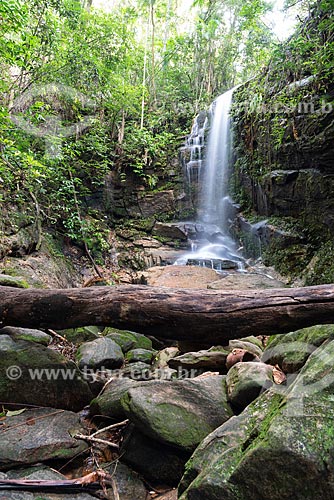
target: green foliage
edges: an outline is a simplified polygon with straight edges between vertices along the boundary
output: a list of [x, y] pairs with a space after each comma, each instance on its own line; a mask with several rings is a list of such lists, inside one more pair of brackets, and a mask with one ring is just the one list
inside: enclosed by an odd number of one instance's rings
[[126, 171], [130, 170], [138, 176], [144, 179], [150, 189], [153, 189], [156, 185], [159, 177], [153, 172], [163, 172], [168, 166], [172, 158], [175, 157], [176, 151], [179, 146], [179, 142], [175, 139], [175, 135], [170, 132], [164, 131], [155, 133], [151, 130], [144, 128], [135, 128], [130, 130], [126, 128], [122, 157]]
[[330, 284], [334, 282], [334, 268], [333, 264], [334, 260], [334, 245], [332, 241], [328, 241], [328, 242], [322, 245], [320, 249], [315, 255], [309, 265], [306, 272], [305, 283], [306, 286], [325, 284]]
[[[253, 75], [266, 60], [272, 44], [272, 37], [260, 18], [268, 8], [264, 0], [196, 1], [186, 23], [179, 15], [176, 0], [127, 1], [107, 12], [85, 9], [85, 3], [78, 0], [3, 0], [0, 4], [2, 35], [0, 42], [0, 68], [2, 72], [0, 87], [0, 202], [34, 207], [29, 214], [80, 244], [84, 243], [99, 258], [108, 252], [108, 232], [99, 215], [89, 216], [88, 209], [91, 199], [102, 190], [107, 174], [117, 174], [125, 187], [129, 178], [151, 190], [158, 190], [166, 185], [168, 172], [196, 112], [237, 80]], [[25, 121], [25, 131], [12, 122], [11, 113]], [[60, 92], [50, 90], [52, 85], [60, 87]], [[52, 133], [51, 127], [58, 127], [58, 133]], [[323, 57], [329, 60], [331, 51]]]

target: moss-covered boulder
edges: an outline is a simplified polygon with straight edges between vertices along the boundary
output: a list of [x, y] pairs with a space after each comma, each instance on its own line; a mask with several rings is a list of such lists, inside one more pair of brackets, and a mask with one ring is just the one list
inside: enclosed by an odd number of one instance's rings
[[138, 348], [136, 349], [129, 350], [125, 357], [126, 359], [129, 363], [138, 362], [142, 362], [150, 365], [152, 362], [155, 355], [155, 351], [153, 351], [145, 349]]
[[146, 381], [151, 380], [155, 378], [155, 372], [151, 366], [146, 363], [140, 361], [136, 361], [125, 366], [122, 370], [122, 376], [138, 381]]
[[189, 352], [179, 356], [173, 358], [168, 361], [168, 365], [172, 368], [177, 369], [179, 368], [192, 370], [203, 369], [222, 372], [220, 373], [226, 372], [226, 361], [228, 354], [228, 352], [222, 349], [222, 350], [213, 351], [207, 350], [202, 350], [195, 352]]
[[48, 346], [53, 338], [44, 332], [39, 330], [16, 327], [10, 327], [8, 326], [0, 329], [0, 335], [3, 334], [11, 336], [12, 339], [17, 340], [24, 340], [39, 343]]
[[55, 351], [40, 344], [21, 340], [14, 340], [10, 335], [0, 335], [0, 401], [5, 403], [25, 406], [24, 404], [50, 406], [75, 411], [79, 411], [90, 402], [93, 396], [88, 384], [84, 379], [76, 364]]
[[72, 329], [59, 330], [58, 333], [65, 337], [68, 341], [74, 343], [72, 344], [79, 345], [83, 343], [83, 342], [87, 342], [95, 340], [99, 337], [100, 332], [100, 328], [96, 326], [85, 326], [87, 327], [71, 328]]
[[102, 393], [92, 400], [90, 406], [90, 411], [91, 415], [102, 415], [118, 419], [126, 418], [126, 415], [121, 402], [122, 397], [132, 388], [143, 382], [139, 382], [126, 377], [122, 378], [117, 378], [108, 383]]
[[102, 335], [106, 336], [118, 344], [122, 349], [124, 353], [125, 353], [132, 349], [139, 349], [137, 348], [152, 350], [152, 341], [144, 335], [135, 332], [124, 330], [119, 330], [114, 328], [108, 327], [103, 330]]
[[68, 460], [77, 455], [87, 448], [87, 444], [81, 440], [77, 440], [72, 437], [75, 433], [84, 432], [80, 424], [78, 415], [72, 412], [57, 410], [53, 408], [38, 408], [40, 409], [26, 410], [17, 416], [9, 416], [4, 419], [2, 433], [0, 443], [0, 469], [4, 470], [14, 466], [37, 463], [42, 461], [54, 459], [61, 459]]
[[269, 364], [274, 365], [278, 364], [285, 373], [295, 373], [304, 365], [311, 353], [327, 339], [334, 339], [334, 325], [318, 325], [282, 335], [278, 335], [270, 337], [262, 357], [262, 361]]
[[311, 354], [307, 362], [291, 386], [284, 391], [282, 387], [270, 390], [245, 409], [238, 417], [233, 418], [216, 430], [203, 441], [186, 466], [186, 471], [179, 488], [182, 500], [219, 500], [223, 498], [237, 500], [330, 500], [334, 498], [333, 462], [334, 450], [334, 404], [333, 400], [334, 384], [334, 341], [327, 341]]
[[261, 392], [270, 388], [273, 384], [273, 367], [264, 363], [250, 362], [239, 362], [232, 367], [228, 372], [226, 380], [228, 396], [228, 399], [234, 409], [240, 411], [242, 410], [258, 397]]
[[121, 367], [124, 361], [124, 355], [119, 345], [109, 338], [102, 337], [92, 341], [84, 343], [79, 348], [76, 354], [76, 358], [80, 368], [98, 369], [103, 368], [112, 369]]
[[3, 274], [0, 273], [0, 286], [6, 286], [18, 288], [29, 288], [29, 284], [27, 282], [23, 277], [19, 277]]
[[225, 378], [217, 375], [200, 379], [168, 381], [153, 381], [139, 387], [130, 389], [121, 400], [125, 413], [141, 432], [154, 439], [165, 444], [187, 451], [193, 451], [201, 440], [214, 429], [233, 415], [232, 411], [227, 401]]

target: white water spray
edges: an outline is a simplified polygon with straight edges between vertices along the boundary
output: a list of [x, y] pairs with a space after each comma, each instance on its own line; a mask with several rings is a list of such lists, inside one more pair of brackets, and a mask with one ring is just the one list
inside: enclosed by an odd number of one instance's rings
[[[204, 174], [201, 178], [202, 182], [200, 197], [199, 219], [196, 225], [201, 227], [205, 237], [195, 242], [191, 241], [192, 252], [185, 255], [177, 260], [175, 264], [183, 264], [187, 263], [201, 265], [219, 270], [231, 267], [243, 268], [243, 259], [238, 253], [236, 244], [229, 234], [229, 226], [234, 214], [233, 203], [228, 193], [229, 187], [232, 139], [230, 113], [234, 88], [217, 98], [213, 103], [210, 109], [211, 121], [208, 144], [204, 164]], [[192, 165], [190, 160], [189, 166], [191, 170]]]

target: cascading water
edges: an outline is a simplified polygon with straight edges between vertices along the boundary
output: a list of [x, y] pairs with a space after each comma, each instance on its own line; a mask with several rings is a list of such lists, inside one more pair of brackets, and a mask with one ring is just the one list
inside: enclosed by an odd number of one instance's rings
[[[177, 260], [175, 264], [187, 264], [200, 265], [220, 270], [227, 268], [243, 268], [243, 259], [238, 253], [236, 245], [229, 233], [229, 224], [234, 212], [233, 203], [228, 193], [230, 174], [231, 146], [232, 142], [231, 136], [230, 112], [234, 88], [217, 98], [210, 108], [211, 123], [207, 148], [205, 156], [203, 174], [198, 176], [200, 187], [198, 218], [190, 240], [192, 251]], [[187, 167], [187, 171], [193, 167], [191, 155]], [[194, 132], [194, 126], [191, 135], [192, 145], [197, 144], [193, 136]]]
[[228, 191], [229, 169], [231, 150], [231, 143], [230, 112], [232, 100], [233, 89], [215, 99], [211, 111], [213, 118], [210, 130], [207, 151], [206, 155], [205, 170], [202, 189], [202, 200], [200, 210], [200, 217], [205, 222], [218, 224], [224, 232], [228, 232], [226, 204], [228, 200]]
[[193, 188], [199, 185], [202, 173], [203, 157], [203, 152], [205, 145], [205, 136], [208, 126], [208, 119], [205, 113], [201, 113], [195, 118], [191, 132], [185, 144], [184, 151], [187, 151], [187, 160], [184, 165], [184, 173], [187, 181], [188, 193], [189, 198], [192, 200], [193, 205], [197, 205], [197, 199], [193, 196], [198, 190]]

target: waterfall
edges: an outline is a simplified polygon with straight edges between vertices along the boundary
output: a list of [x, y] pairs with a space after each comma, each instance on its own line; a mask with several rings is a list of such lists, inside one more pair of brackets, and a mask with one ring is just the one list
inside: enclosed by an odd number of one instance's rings
[[198, 188], [202, 174], [203, 156], [203, 152], [205, 145], [205, 136], [208, 126], [208, 118], [206, 113], [202, 112], [195, 118], [190, 134], [187, 139], [185, 145], [182, 149], [185, 153], [186, 159], [183, 164], [184, 172], [187, 184], [187, 194], [193, 206], [197, 206], [198, 202], [197, 198]]
[[228, 205], [229, 199], [228, 195], [229, 173], [229, 169], [231, 153], [231, 139], [230, 112], [232, 101], [233, 89], [216, 98], [211, 108], [212, 122], [210, 130], [205, 165], [205, 170], [202, 189], [202, 199], [200, 211], [203, 222], [218, 224], [225, 234], [228, 232]]
[[[192, 151], [196, 150], [197, 161], [200, 160], [200, 173], [197, 166], [197, 176], [199, 184], [199, 202], [198, 219], [194, 226], [190, 242], [191, 248], [195, 250], [178, 259], [174, 264], [187, 264], [204, 266], [219, 270], [234, 268], [243, 268], [243, 259], [238, 253], [236, 244], [229, 234], [230, 219], [233, 219], [235, 210], [231, 199], [228, 194], [229, 188], [231, 152], [232, 145], [230, 113], [234, 89], [232, 89], [217, 98], [210, 108], [209, 115], [210, 131], [204, 159], [200, 156], [202, 152], [204, 131], [207, 126], [207, 121], [201, 130], [196, 129], [197, 117], [187, 144], [191, 147], [190, 159], [187, 165], [187, 173], [193, 169], [194, 163]], [[198, 138], [194, 135], [199, 131]]]

